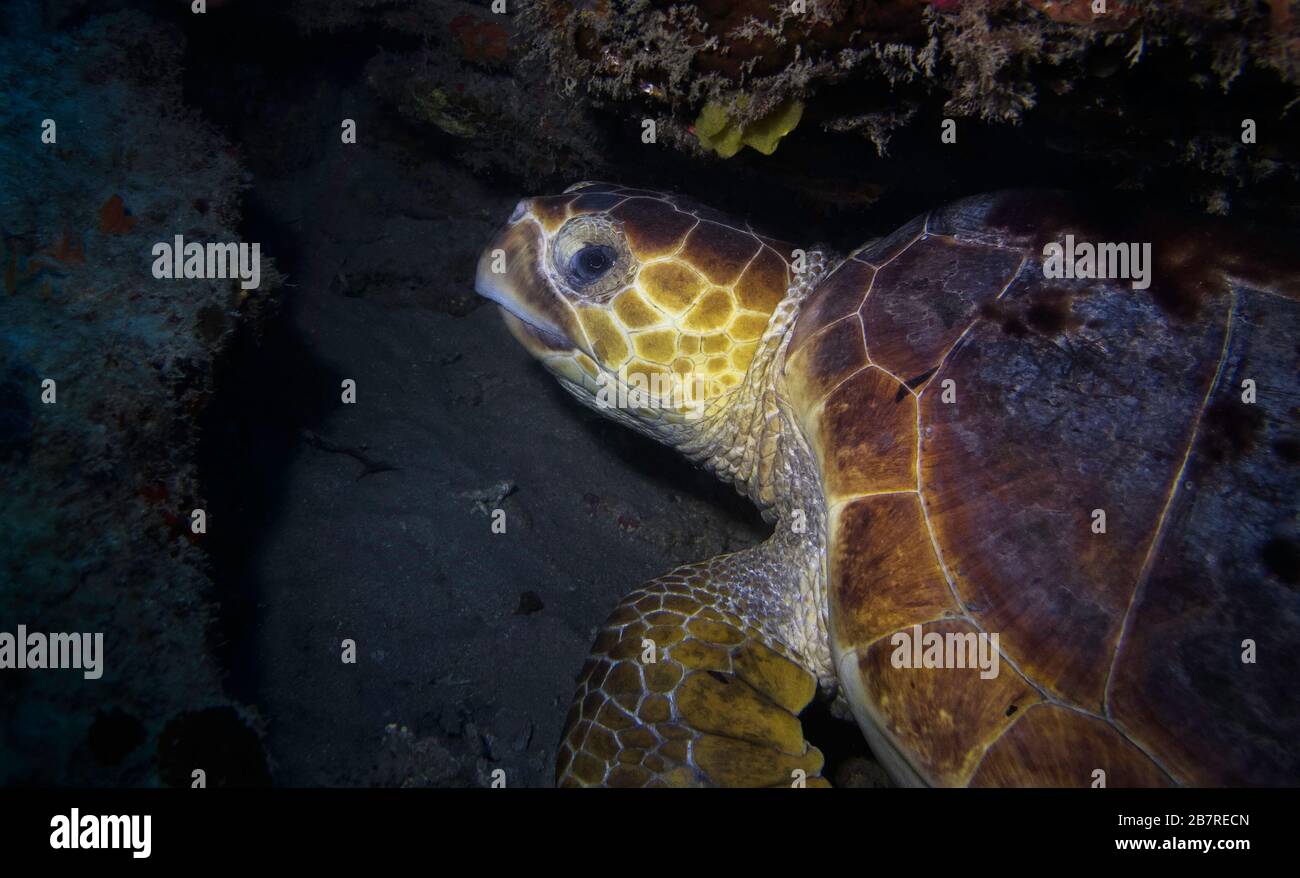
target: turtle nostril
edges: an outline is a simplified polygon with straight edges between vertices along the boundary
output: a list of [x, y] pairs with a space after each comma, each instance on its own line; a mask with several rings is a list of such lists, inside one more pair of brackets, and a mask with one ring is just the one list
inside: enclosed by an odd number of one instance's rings
[[526, 212], [526, 203], [524, 200], [520, 200], [515, 207], [508, 221], [508, 222], [512, 224], [520, 220]]

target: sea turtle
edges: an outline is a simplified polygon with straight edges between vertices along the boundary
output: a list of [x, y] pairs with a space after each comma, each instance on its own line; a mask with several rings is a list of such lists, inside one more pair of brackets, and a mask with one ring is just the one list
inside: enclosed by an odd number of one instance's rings
[[1001, 193], [970, 198], [927, 213], [841, 259], [784, 243], [674, 194], [586, 182], [557, 195], [524, 199], [478, 263], [476, 290], [499, 305], [510, 331], [577, 399], [678, 450], [749, 496], [774, 528], [762, 545], [681, 567], [630, 592], [599, 631], [570, 709], [556, 759], [559, 785], [824, 785], [822, 754], [805, 740], [799, 716], [819, 690], [855, 718], [875, 755], [899, 784], [1092, 786], [1292, 784], [1300, 783], [1300, 595], [1296, 588], [1300, 441], [1300, 270], [1214, 227], [1160, 225], [1136, 213], [1100, 213], [1058, 193]]

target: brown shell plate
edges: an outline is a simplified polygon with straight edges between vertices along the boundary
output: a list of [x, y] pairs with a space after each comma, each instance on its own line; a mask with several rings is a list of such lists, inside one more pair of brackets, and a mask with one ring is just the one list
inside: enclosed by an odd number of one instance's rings
[[[1300, 266], [1213, 227], [1168, 226], [1135, 213], [1106, 216], [1055, 194], [1010, 193], [965, 200], [924, 216], [851, 256], [809, 297], [787, 350], [785, 390], [820, 463], [831, 522], [829, 577], [832, 648], [847, 696], [877, 749], [889, 751], [917, 781], [931, 784], [1092, 786], [1142, 785], [1300, 784], [1300, 622], [1298, 500], [1300, 496]], [[1045, 279], [1042, 247], [1070, 233], [1080, 242], [1151, 242], [1151, 287], [1135, 290], [1129, 280]], [[999, 673], [988, 680], [975, 667], [896, 668], [894, 634], [998, 634]]]

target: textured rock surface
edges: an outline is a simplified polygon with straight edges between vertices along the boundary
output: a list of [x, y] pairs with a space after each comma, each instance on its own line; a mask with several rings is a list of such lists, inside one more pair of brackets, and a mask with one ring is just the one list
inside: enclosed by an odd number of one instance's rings
[[[0, 39], [0, 89], [6, 96], [0, 140], [0, 272], [0, 520], [0, 616], [4, 631], [101, 632], [104, 639], [103, 677], [87, 681], [78, 670], [8, 671], [0, 695], [0, 783], [77, 784], [155, 783], [162, 776], [187, 784], [191, 768], [204, 768], [211, 783], [264, 780], [267, 772], [255, 736], [221, 690], [221, 671], [209, 647], [214, 602], [200, 536], [190, 531], [190, 511], [207, 504], [196, 470], [197, 417], [211, 395], [213, 363], [238, 325], [255, 322], [276, 279], [270, 261], [262, 265], [262, 288], [244, 292], [235, 280], [154, 280], [151, 246], [181, 233], [191, 240], [237, 241], [241, 168], [234, 152], [198, 115], [181, 104], [181, 32], [141, 14], [124, 12], [90, 18], [67, 34], [44, 30], [36, 3], [11, 4]], [[252, 743], [239, 759], [225, 760], [217, 751], [238, 740]], [[55, 143], [42, 143], [42, 119], [55, 121]], [[42, 381], [54, 380], [54, 404], [42, 402]]]
[[[695, 129], [702, 109], [722, 107], [740, 124], [762, 119], [785, 101], [798, 100], [806, 106], [801, 123], [782, 150], [800, 151], [784, 165], [792, 188], [825, 201], [846, 198], [845, 186], [863, 201], [878, 195], [864, 181], [886, 189], [895, 183], [885, 156], [950, 158], [961, 150], [938, 139], [941, 119], [957, 121], [965, 144], [991, 130], [1041, 150], [1075, 156], [1106, 154], [1124, 161], [1131, 189], [1152, 186], [1171, 174], [1195, 182], [1188, 194], [1201, 207], [1225, 214], [1235, 206], [1229, 192], [1263, 184], [1295, 186], [1298, 165], [1281, 150], [1246, 148], [1239, 139], [1243, 117], [1296, 134], [1290, 110], [1300, 78], [1296, 60], [1300, 29], [1288, 4], [1188, 0], [1169, 4], [1112, 2], [1098, 15], [1090, 2], [984, 2], [895, 0], [887, 3], [845, 1], [799, 4], [758, 1], [698, 3], [546, 0], [526, 6], [521, 42], [544, 61], [556, 91], [621, 117], [631, 129], [655, 119], [661, 142], [694, 155], [704, 153]], [[818, 146], [839, 155], [838, 169], [804, 177]], [[859, 161], [847, 161], [855, 141], [873, 146]]]

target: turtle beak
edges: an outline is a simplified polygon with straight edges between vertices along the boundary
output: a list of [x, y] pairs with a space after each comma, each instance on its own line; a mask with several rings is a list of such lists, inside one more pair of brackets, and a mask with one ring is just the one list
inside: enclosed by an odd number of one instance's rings
[[[510, 224], [498, 234], [482, 253], [477, 265], [475, 292], [499, 305], [508, 328], [525, 347], [536, 356], [574, 350], [577, 322], [571, 308], [553, 289], [547, 280], [543, 268], [544, 241], [538, 224], [530, 219], [521, 219]], [[517, 207], [516, 217], [522, 212]]]

